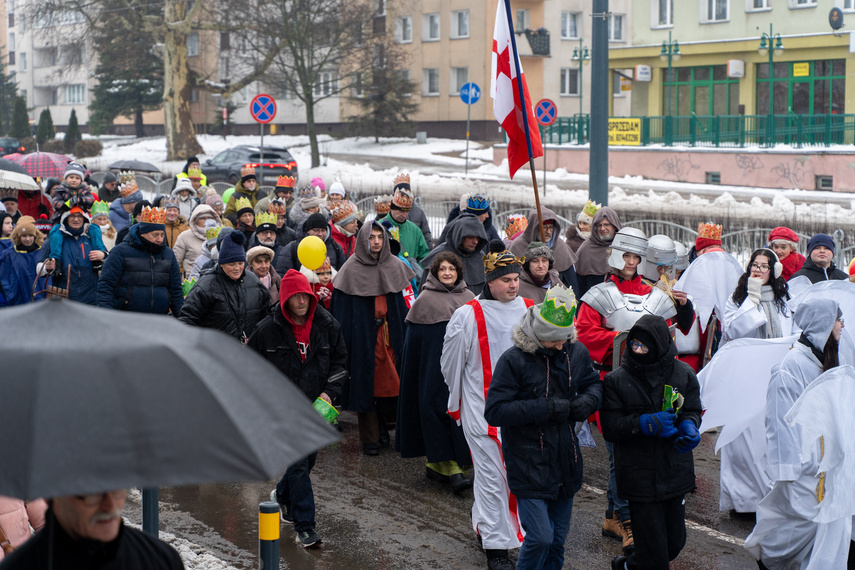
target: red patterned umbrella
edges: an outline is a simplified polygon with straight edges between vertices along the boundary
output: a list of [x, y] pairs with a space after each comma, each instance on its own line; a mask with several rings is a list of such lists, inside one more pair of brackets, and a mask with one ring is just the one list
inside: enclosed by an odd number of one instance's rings
[[23, 155], [13, 158], [12, 161], [23, 166], [31, 177], [44, 179], [50, 177], [63, 178], [67, 165], [73, 160], [68, 157], [60, 154], [44, 152], [37, 152], [29, 154]]

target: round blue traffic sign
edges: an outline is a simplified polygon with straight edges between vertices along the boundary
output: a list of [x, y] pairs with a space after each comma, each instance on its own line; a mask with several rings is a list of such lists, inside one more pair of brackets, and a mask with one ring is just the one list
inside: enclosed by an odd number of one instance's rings
[[460, 98], [465, 104], [470, 105], [478, 102], [481, 96], [481, 91], [477, 84], [472, 82], [468, 82], [460, 88]]
[[277, 109], [275, 101], [272, 97], [266, 94], [259, 94], [250, 102], [250, 111], [253, 119], [260, 123], [265, 124], [270, 123], [275, 117]]
[[543, 126], [548, 126], [554, 123], [557, 117], [557, 108], [554, 102], [548, 99], [541, 99], [534, 108], [535, 113], [535, 117], [538, 123]]

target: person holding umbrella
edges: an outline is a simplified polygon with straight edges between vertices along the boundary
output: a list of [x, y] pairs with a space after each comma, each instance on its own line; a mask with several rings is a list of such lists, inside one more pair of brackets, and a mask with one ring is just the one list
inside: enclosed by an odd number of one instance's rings
[[[346, 369], [347, 351], [340, 324], [320, 305], [305, 276], [294, 270], [289, 270], [281, 281], [278, 307], [260, 323], [247, 344], [282, 372], [312, 401], [320, 399], [330, 405], [338, 398], [348, 374]], [[279, 504], [281, 520], [293, 525], [301, 545], [306, 548], [318, 545], [323, 541], [315, 530], [315, 504], [310, 477], [318, 452], [314, 452], [290, 466], [270, 495], [271, 500]]]

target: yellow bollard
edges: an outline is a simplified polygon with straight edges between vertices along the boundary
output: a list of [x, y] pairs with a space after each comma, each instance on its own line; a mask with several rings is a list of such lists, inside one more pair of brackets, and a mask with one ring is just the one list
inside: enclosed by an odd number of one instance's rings
[[260, 569], [275, 569], [279, 568], [279, 548], [280, 530], [279, 507], [277, 503], [268, 501], [259, 504], [259, 545]]

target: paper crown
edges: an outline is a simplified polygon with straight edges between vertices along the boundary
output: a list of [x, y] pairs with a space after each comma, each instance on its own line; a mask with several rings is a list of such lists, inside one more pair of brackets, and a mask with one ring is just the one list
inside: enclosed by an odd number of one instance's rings
[[323, 264], [316, 270], [315, 269], [316, 272], [325, 271], [331, 271], [331, 263], [329, 257], [326, 257]]
[[6, 189], [0, 189], [0, 201], [11, 200], [17, 200], [18, 190], [5, 188]]
[[268, 212], [277, 216], [280, 215], [285, 215], [287, 212], [287, 205], [285, 201], [277, 199], [269, 200]]
[[255, 215], [255, 223], [257, 228], [264, 224], [271, 224], [275, 226], [279, 215], [267, 212], [263, 212]]
[[582, 209], [582, 213], [592, 218], [594, 217], [598, 210], [602, 208], [602, 205], [598, 204], [592, 200], [588, 200], [585, 204]]
[[299, 191], [299, 199], [310, 198], [314, 198], [319, 197], [319, 192], [316, 188], [309, 185], [302, 187]]
[[336, 207], [331, 212], [333, 222], [337, 223], [350, 217], [355, 215], [356, 209], [350, 202], [344, 201], [340, 201]]
[[135, 179], [135, 171], [120, 171], [118, 178], [118, 182], [121, 184], [127, 183]]
[[391, 201], [398, 208], [403, 211], [408, 211], [412, 209], [414, 200], [412, 195], [409, 190], [402, 187], [396, 189]]
[[467, 203], [467, 210], [477, 211], [480, 212], [484, 212], [488, 209], [489, 205], [489, 201], [486, 197], [478, 195], [473, 195], [468, 198]]
[[504, 268], [510, 265], [517, 264], [521, 267], [525, 264], [525, 257], [516, 258], [509, 250], [504, 250], [499, 252], [492, 252], [487, 255], [483, 256], [483, 258], [485, 269], [485, 274], [489, 274], [501, 268]]
[[141, 213], [141, 220], [143, 223], [160, 224], [165, 224], [166, 214], [164, 208], [158, 208], [144, 207]]
[[196, 278], [189, 279], [185, 279], [182, 283], [182, 291], [184, 298], [188, 295], [197, 282]]
[[510, 214], [508, 217], [505, 233], [508, 238], [515, 236], [526, 229], [528, 224], [527, 219], [523, 214]]
[[722, 234], [722, 227], [720, 224], [702, 223], [698, 227], [698, 238], [720, 241]]
[[223, 226], [212, 226], [206, 228], [205, 232], [206, 240], [211, 240], [217, 238]]
[[245, 197], [241, 197], [236, 200], [235, 208], [238, 213], [242, 210], [247, 209], [253, 210], [253, 206], [249, 198]]
[[381, 216], [385, 215], [389, 213], [391, 208], [391, 201], [392, 197], [387, 195], [383, 195], [374, 197], [374, 203], [377, 216]]
[[540, 317], [545, 321], [555, 326], [565, 328], [572, 326], [575, 318], [578, 306], [578, 302], [572, 289], [565, 287], [561, 284], [557, 284], [548, 290], [539, 312]]
[[280, 176], [277, 178], [276, 187], [279, 188], [288, 188], [293, 189], [295, 185], [296, 181], [296, 177], [286, 176]]
[[255, 168], [251, 166], [245, 166], [241, 168], [241, 178], [243, 178], [249, 176], [255, 176]]
[[404, 188], [408, 190], [410, 189], [410, 177], [408, 173], [401, 173], [396, 176], [393, 182], [393, 189]]
[[135, 193], [139, 190], [138, 186], [135, 180], [132, 179], [122, 185], [120, 189], [120, 193], [121, 197], [126, 197], [130, 196]]
[[164, 198], [161, 202], [161, 206], [164, 210], [170, 208], [180, 208], [179, 201], [176, 197], [169, 196]]
[[189, 168], [187, 174], [188, 179], [193, 180], [201, 180], [203, 176], [202, 172], [200, 168]]
[[393, 225], [390, 229], [389, 227], [389, 232], [391, 236], [391, 238], [400, 243], [400, 230], [398, 226]]
[[90, 212], [90, 216], [94, 217], [97, 215], [109, 215], [110, 203], [102, 201], [97, 201], [93, 203]]

